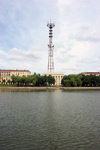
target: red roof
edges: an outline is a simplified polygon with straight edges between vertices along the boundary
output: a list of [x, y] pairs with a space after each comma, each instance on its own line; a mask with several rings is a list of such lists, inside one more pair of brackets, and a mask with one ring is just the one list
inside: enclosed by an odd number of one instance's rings
[[83, 72], [86, 74], [97, 74], [95, 75], [100, 74], [100, 72]]
[[28, 70], [12, 70], [0, 69], [0, 73], [2, 70], [2, 72], [6, 71], [7, 72], [31, 72]]

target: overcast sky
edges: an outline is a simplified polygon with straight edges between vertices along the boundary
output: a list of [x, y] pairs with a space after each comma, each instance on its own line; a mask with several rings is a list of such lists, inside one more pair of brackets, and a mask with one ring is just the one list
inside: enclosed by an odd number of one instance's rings
[[55, 44], [54, 52], [55, 72], [62, 72], [66, 74], [83, 72], [90, 71], [100, 71], [100, 0], [0, 0], [0, 69], [27, 69], [34, 73], [34, 72], [41, 73], [47, 72], [48, 54], [48, 36], [49, 32], [47, 26], [46, 27], [47, 22], [51, 19], [55, 24], [53, 35], [54, 35], [53, 40], [54, 46]]

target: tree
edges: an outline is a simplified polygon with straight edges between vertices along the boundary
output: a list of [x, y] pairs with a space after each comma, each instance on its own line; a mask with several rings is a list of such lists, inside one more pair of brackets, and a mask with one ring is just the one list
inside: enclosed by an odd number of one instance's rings
[[82, 80], [82, 75], [80, 74], [75, 76], [77, 77], [76, 78], [77, 86], [80, 87], [82, 86], [82, 82], [81, 78]]
[[3, 81], [2, 81], [4, 85], [6, 82], [6, 80], [4, 78]]
[[15, 84], [17, 81], [17, 77], [14, 75], [12, 75], [11, 78], [13, 84]]
[[35, 86], [40, 86], [40, 74], [33, 73], [35, 74], [33, 75], [32, 76], [32, 85]]
[[47, 84], [50, 86], [55, 84], [55, 78], [50, 75], [48, 76], [47, 77]]
[[22, 77], [18, 78], [19, 80], [17, 81], [19, 81], [21, 85], [26, 85], [27, 81], [27, 77], [23, 75]]
[[7, 83], [10, 84], [11, 84], [11, 80], [8, 80]]
[[83, 87], [91, 87], [100, 86], [100, 76], [92, 75], [88, 75], [81, 74], [77, 75], [72, 75], [64, 76], [61, 82], [62, 86], [71, 87], [78, 87], [76, 86], [80, 87], [82, 86]]

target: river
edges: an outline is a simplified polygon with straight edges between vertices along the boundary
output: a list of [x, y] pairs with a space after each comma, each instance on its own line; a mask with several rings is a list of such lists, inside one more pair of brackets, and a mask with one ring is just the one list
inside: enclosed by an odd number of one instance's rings
[[46, 91], [8, 91], [0, 91], [0, 150], [100, 150], [100, 90], [90, 90], [78, 91], [79, 90], [73, 91], [69, 91], [57, 90], [51, 91]]

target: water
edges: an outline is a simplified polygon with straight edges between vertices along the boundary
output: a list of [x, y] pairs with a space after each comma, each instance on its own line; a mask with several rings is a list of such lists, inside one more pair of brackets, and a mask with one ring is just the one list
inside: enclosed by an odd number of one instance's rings
[[0, 92], [0, 150], [100, 150], [100, 91], [42, 91], [20, 92], [9, 92]]

